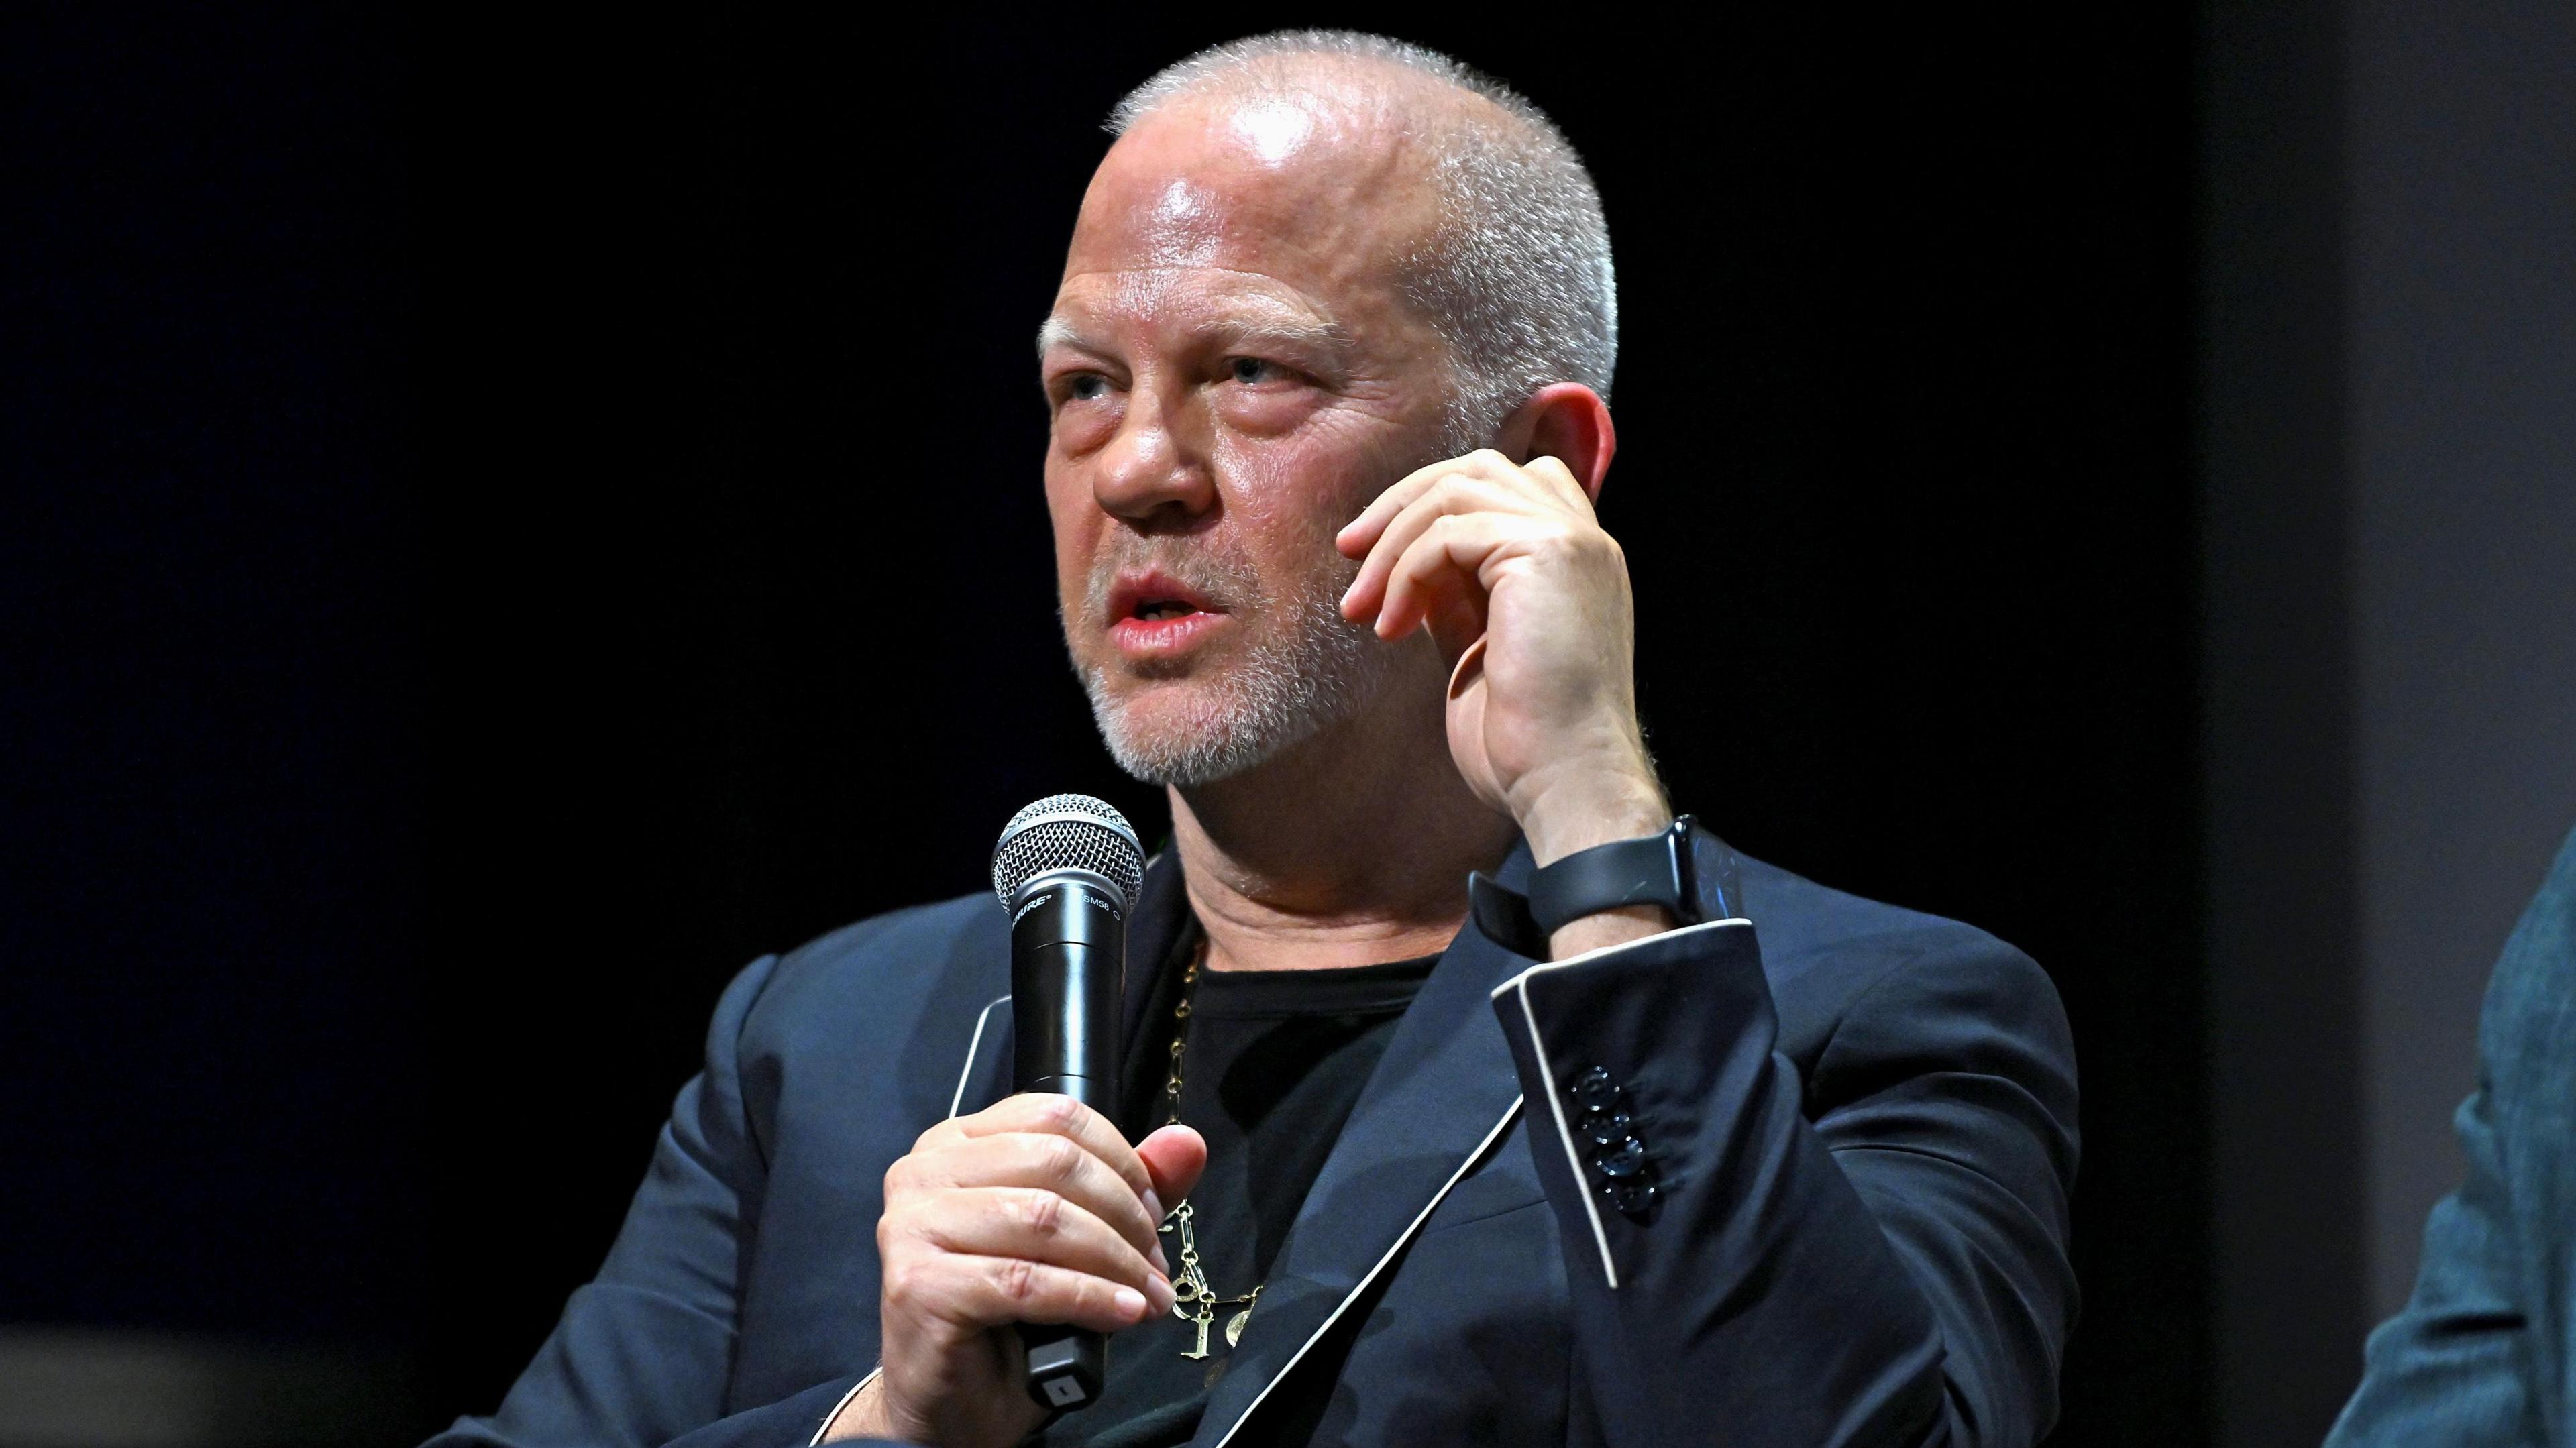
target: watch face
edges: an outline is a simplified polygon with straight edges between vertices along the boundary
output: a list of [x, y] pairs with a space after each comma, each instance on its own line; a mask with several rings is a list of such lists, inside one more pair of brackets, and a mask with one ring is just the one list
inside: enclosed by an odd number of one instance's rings
[[1731, 846], [1719, 836], [1698, 826], [1694, 817], [1685, 814], [1676, 821], [1676, 829], [1687, 831], [1682, 857], [1686, 882], [1694, 887], [1689, 896], [1693, 906], [1707, 913], [1698, 913], [1682, 923], [1748, 918], [1741, 892], [1738, 856]]
[[1678, 816], [1661, 838], [1668, 842], [1671, 866], [1673, 896], [1667, 903], [1677, 925], [1699, 924], [1704, 918], [1701, 901], [1697, 888], [1695, 843], [1698, 833], [1693, 817], [1686, 813]]

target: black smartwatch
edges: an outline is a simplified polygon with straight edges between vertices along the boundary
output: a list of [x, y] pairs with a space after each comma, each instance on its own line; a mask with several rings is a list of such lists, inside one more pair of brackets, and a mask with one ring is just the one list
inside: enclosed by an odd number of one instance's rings
[[1660, 905], [1682, 926], [1702, 922], [1692, 849], [1699, 827], [1686, 813], [1659, 834], [1614, 842], [1582, 850], [1533, 871], [1526, 897], [1480, 872], [1470, 872], [1469, 889], [1472, 917], [1484, 936], [1514, 953], [1535, 960], [1548, 959], [1551, 935], [1563, 925], [1586, 916], [1635, 905]]

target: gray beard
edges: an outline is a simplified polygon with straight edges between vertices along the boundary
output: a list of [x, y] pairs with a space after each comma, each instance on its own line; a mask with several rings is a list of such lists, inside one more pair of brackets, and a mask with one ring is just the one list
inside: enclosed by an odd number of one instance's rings
[[1399, 664], [1397, 649], [1378, 640], [1370, 626], [1348, 622], [1339, 612], [1339, 594], [1349, 579], [1314, 579], [1293, 606], [1297, 626], [1262, 641], [1232, 663], [1223, 691], [1213, 690], [1200, 719], [1147, 733], [1131, 727], [1122, 702], [1107, 691], [1101, 668], [1077, 665], [1104, 742], [1121, 769], [1145, 783], [1190, 788], [1230, 778], [1267, 762], [1329, 727], [1356, 716], [1378, 693]]

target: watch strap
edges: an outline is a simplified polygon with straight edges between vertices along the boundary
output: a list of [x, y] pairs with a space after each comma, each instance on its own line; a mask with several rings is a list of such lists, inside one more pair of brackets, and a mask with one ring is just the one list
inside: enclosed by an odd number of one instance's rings
[[1654, 835], [1607, 843], [1574, 853], [1532, 872], [1526, 897], [1479, 872], [1471, 873], [1469, 884], [1471, 915], [1481, 932], [1505, 948], [1531, 959], [1547, 959], [1551, 934], [1571, 920], [1643, 903], [1662, 906], [1681, 924], [1696, 923], [1700, 917], [1694, 879], [1692, 840], [1696, 827], [1693, 818], [1683, 814], [1669, 828]]
[[1531, 914], [1527, 898], [1480, 871], [1471, 871], [1468, 881], [1472, 920], [1482, 935], [1511, 952], [1537, 961], [1549, 958], [1548, 932], [1540, 930]]

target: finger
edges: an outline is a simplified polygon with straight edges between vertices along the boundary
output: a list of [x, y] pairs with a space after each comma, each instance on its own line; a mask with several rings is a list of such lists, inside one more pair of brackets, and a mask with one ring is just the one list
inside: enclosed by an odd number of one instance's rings
[[1447, 459], [1411, 473], [1382, 492], [1336, 535], [1336, 548], [1347, 557], [1358, 558], [1367, 555], [1388, 521], [1422, 494], [1456, 469], [1459, 460]]
[[1597, 516], [1590, 496], [1565, 462], [1551, 455], [1542, 455], [1532, 459], [1526, 466], [1525, 471], [1548, 487], [1561, 503], [1578, 510], [1586, 517]]
[[1363, 556], [1373, 545], [1387, 521], [1445, 478], [1460, 477], [1507, 483], [1520, 471], [1508, 458], [1494, 449], [1482, 449], [1461, 456], [1445, 459], [1418, 469], [1384, 491], [1336, 536], [1337, 548], [1346, 555], [1355, 558]]
[[1392, 569], [1375, 625], [1380, 638], [1396, 639], [1421, 624], [1430, 613], [1447, 605], [1452, 595], [1484, 594], [1480, 573], [1498, 550], [1534, 537], [1551, 526], [1532, 520], [1491, 513], [1444, 516], [1431, 524], [1408, 547]]
[[1489, 532], [1483, 520], [1467, 515], [1448, 515], [1431, 520], [1391, 563], [1374, 625], [1380, 638], [1399, 638], [1471, 584], [1483, 559]]
[[1206, 1164], [1209, 1148], [1200, 1133], [1187, 1125], [1173, 1124], [1157, 1129], [1138, 1145], [1137, 1153], [1153, 1176], [1158, 1202], [1179, 1202], [1193, 1190]]
[[1072, 1139], [1112, 1169], [1140, 1196], [1151, 1190], [1151, 1178], [1117, 1127], [1098, 1111], [1069, 1096], [1053, 1093], [1024, 1093], [1012, 1095], [981, 1112], [957, 1121], [962, 1135], [970, 1137], [1024, 1132], [1057, 1135]]
[[958, 1254], [931, 1254], [905, 1259], [901, 1271], [889, 1273], [885, 1291], [888, 1306], [908, 1316], [930, 1317], [975, 1330], [1022, 1322], [1044, 1324], [1068, 1323], [1108, 1334], [1142, 1322], [1154, 1309], [1145, 1294], [1130, 1286], [1093, 1275], [1020, 1258]]
[[1525, 516], [1553, 504], [1538, 503], [1523, 492], [1486, 480], [1452, 476], [1438, 479], [1384, 525], [1341, 604], [1343, 615], [1355, 621], [1383, 608], [1383, 592], [1395, 563], [1420, 535], [1442, 517], [1477, 512], [1497, 512]]
[[1036, 1133], [1015, 1133], [971, 1138], [915, 1162], [913, 1183], [924, 1189], [1007, 1187], [1038, 1188], [1062, 1195], [1104, 1221], [1149, 1259], [1159, 1250], [1158, 1220], [1150, 1215], [1142, 1199], [1118, 1173], [1069, 1138]]
[[1136, 1251], [1133, 1244], [1091, 1212], [1056, 1193], [1026, 1187], [953, 1190], [889, 1217], [895, 1233], [954, 1254], [1022, 1258], [1123, 1283], [1145, 1293], [1159, 1311], [1169, 1309], [1172, 1294], [1167, 1272]]

